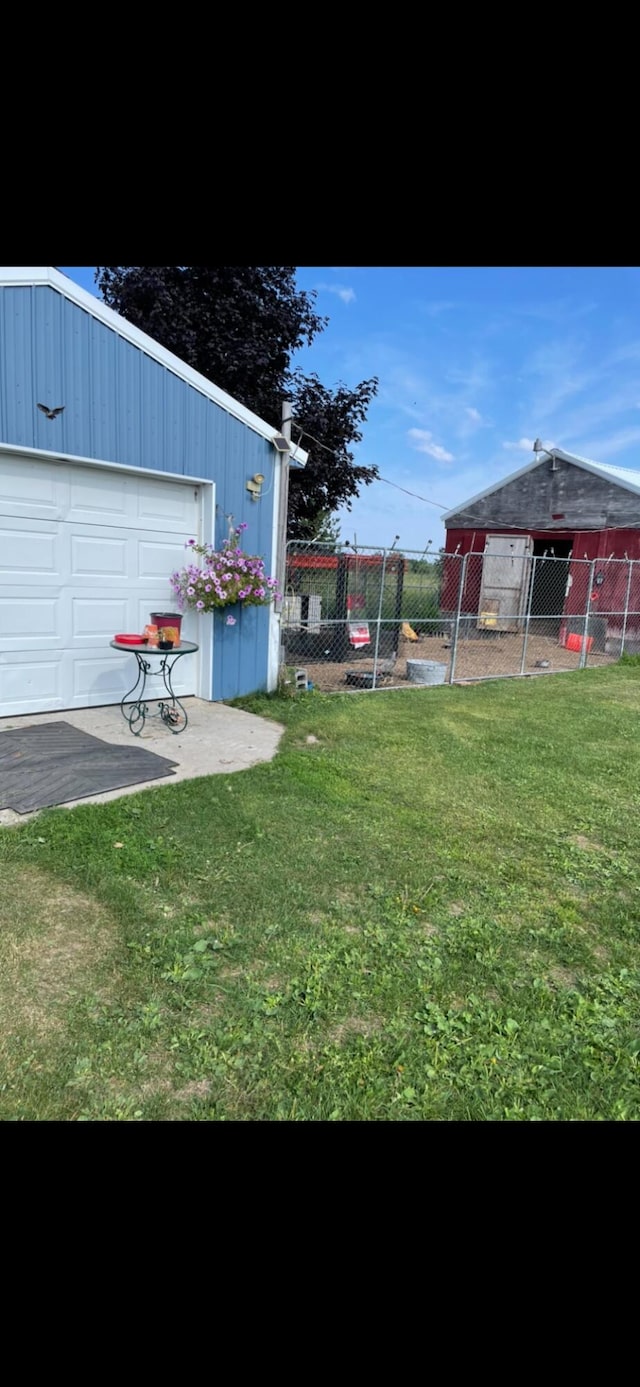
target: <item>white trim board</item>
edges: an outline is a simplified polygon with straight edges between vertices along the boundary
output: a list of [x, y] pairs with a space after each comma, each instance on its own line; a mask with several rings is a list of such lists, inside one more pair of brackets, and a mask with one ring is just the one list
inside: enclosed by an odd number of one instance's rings
[[131, 474], [156, 477], [170, 481], [189, 483], [198, 486], [215, 487], [215, 480], [193, 474], [178, 473], [127, 464], [121, 464], [111, 461], [37, 448], [0, 442], [0, 453], [5, 453], [53, 462], [103, 468]]
[[[201, 617], [198, 628], [200, 649], [199, 656], [198, 685], [199, 697], [207, 701], [213, 701], [213, 658], [214, 624], [212, 613], [208, 619]], [[199, 491], [199, 528], [201, 542], [215, 548], [216, 487], [214, 482]]]
[[[279, 429], [271, 426], [156, 341], [53, 267], [0, 267], [0, 287], [25, 287], [46, 286], [55, 290], [169, 370], [240, 421], [271, 442], [280, 433]], [[308, 452], [297, 448], [291, 458], [291, 465], [304, 467], [308, 459]]]
[[[271, 693], [277, 691], [280, 662], [280, 649], [282, 636], [281, 627], [281, 614], [275, 610], [276, 603], [272, 601], [269, 607], [268, 642], [267, 687], [267, 691]], [[280, 497], [283, 478], [283, 470], [281, 466], [276, 471], [274, 478], [273, 513], [272, 526], [272, 564], [271, 571], [275, 574], [277, 567], [277, 553], [280, 524]], [[286, 579], [286, 539], [285, 541], [285, 581]]]

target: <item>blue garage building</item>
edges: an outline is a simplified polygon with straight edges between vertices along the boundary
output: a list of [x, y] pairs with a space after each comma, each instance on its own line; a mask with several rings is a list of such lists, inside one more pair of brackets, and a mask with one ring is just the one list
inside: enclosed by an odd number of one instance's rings
[[[154, 610], [176, 605], [167, 579], [184, 561], [187, 538], [221, 545], [233, 525], [246, 521], [245, 547], [265, 557], [267, 572], [276, 573], [286, 465], [273, 440], [279, 432], [53, 267], [0, 268], [0, 716], [100, 705], [119, 701], [127, 685], [128, 660], [108, 647], [115, 632], [140, 630]], [[276, 687], [279, 656], [279, 617], [272, 607], [241, 610], [236, 626], [226, 627], [224, 615], [186, 617], [182, 633], [201, 644], [198, 658], [178, 661], [182, 681], [177, 692], [221, 700]], [[297, 448], [290, 465], [304, 465], [307, 455]], [[264, 478], [257, 493], [246, 488], [256, 475]], [[64, 410], [51, 419], [38, 405]]]

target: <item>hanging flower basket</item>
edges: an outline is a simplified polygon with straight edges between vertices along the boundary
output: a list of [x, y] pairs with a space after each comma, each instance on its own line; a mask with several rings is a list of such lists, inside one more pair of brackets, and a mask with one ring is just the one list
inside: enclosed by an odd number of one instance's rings
[[[246, 554], [241, 547], [240, 541], [247, 524], [241, 524], [233, 531], [221, 550], [215, 550], [206, 545], [197, 545], [194, 540], [189, 540], [186, 546], [193, 558], [197, 555], [201, 563], [192, 562], [171, 575], [170, 583], [181, 609], [189, 608], [204, 613], [230, 607], [264, 606], [280, 598], [276, 579], [265, 575], [264, 560], [259, 556]], [[229, 615], [225, 624], [236, 625], [236, 617]]]

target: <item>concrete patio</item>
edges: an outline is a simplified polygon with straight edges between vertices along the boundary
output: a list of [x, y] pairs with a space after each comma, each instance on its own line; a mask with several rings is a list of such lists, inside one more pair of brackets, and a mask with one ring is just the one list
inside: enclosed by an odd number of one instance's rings
[[[119, 705], [67, 711], [0, 719], [0, 731], [59, 721], [64, 721], [111, 744], [139, 746], [176, 761], [177, 768], [165, 778], [144, 782], [67, 802], [60, 807], [71, 808], [79, 804], [100, 803], [149, 789], [159, 790], [178, 781], [216, 774], [224, 774], [244, 770], [274, 758], [283, 730], [282, 725], [219, 703], [211, 703], [192, 697], [182, 699], [189, 719], [186, 731], [174, 736], [158, 718], [150, 719], [140, 737], [133, 736], [124, 720]], [[26, 822], [34, 814], [19, 814], [9, 809], [0, 809], [0, 825], [11, 826]]]

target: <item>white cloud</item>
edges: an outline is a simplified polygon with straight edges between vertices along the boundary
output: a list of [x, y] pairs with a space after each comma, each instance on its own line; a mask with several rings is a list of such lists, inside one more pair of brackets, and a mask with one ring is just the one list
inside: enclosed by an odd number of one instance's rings
[[445, 312], [448, 312], [460, 306], [453, 301], [448, 300], [444, 301], [433, 301], [422, 305], [423, 311], [431, 317], [436, 317]]
[[445, 380], [461, 388], [466, 393], [467, 397], [476, 398], [492, 388], [493, 367], [489, 358], [473, 351], [470, 364], [462, 367], [459, 362], [444, 369], [443, 375]]
[[438, 461], [447, 463], [454, 461], [454, 455], [449, 452], [440, 445], [432, 441], [433, 436], [431, 432], [423, 429], [413, 428], [408, 430], [408, 437], [412, 439], [414, 448], [418, 451], [429, 455]]
[[605, 437], [586, 439], [575, 446], [575, 451], [581, 455], [602, 461], [608, 461], [611, 456], [629, 447], [640, 444], [640, 427], [630, 427], [618, 431]]
[[341, 510], [342, 538], [352, 538], [355, 529], [359, 544], [390, 546], [395, 533], [401, 534], [397, 547], [406, 553], [421, 553], [430, 539], [435, 550], [445, 543], [445, 533], [441, 518], [444, 512], [465, 504], [468, 499], [504, 476], [504, 459], [497, 458], [454, 470], [434, 471], [433, 478], [416, 480], [415, 466], [411, 465], [399, 468], [379, 462], [382, 475], [413, 493], [418, 493], [425, 499], [421, 501], [380, 481], [362, 489], [360, 496], [354, 500], [352, 511]]
[[555, 300], [530, 302], [524, 301], [519, 303], [515, 302], [512, 307], [515, 313], [534, 319], [545, 321], [557, 326], [563, 326], [571, 320], [582, 317], [591, 313], [599, 306], [595, 301], [579, 302], [572, 296], [565, 296]]
[[625, 382], [609, 378], [609, 380], [603, 375], [601, 387], [607, 393], [599, 394], [596, 386], [585, 398], [587, 403], [577, 401], [573, 408], [565, 410], [560, 415], [563, 437], [575, 439], [602, 432], [602, 425], [614, 425], [634, 407], [637, 391], [637, 380], [632, 378]]
[[339, 284], [333, 285], [323, 283], [316, 286], [319, 291], [323, 291], [335, 294], [338, 297], [347, 305], [351, 302], [355, 301], [356, 297], [355, 291], [350, 287], [344, 286]]
[[511, 450], [511, 451], [516, 450], [531, 453], [534, 451], [534, 440], [522, 436], [517, 442], [509, 441], [504, 441], [502, 445], [504, 449]]
[[465, 444], [474, 443], [479, 430], [494, 428], [491, 421], [482, 414], [477, 407], [465, 404], [461, 401], [461, 407], [453, 427], [456, 438]]
[[[374, 335], [366, 338], [366, 348], [349, 346], [340, 367], [345, 379], [376, 374], [380, 381], [379, 393], [372, 409], [371, 419], [384, 410], [395, 416], [388, 429], [393, 430], [402, 415], [411, 423], [426, 430], [430, 425], [435, 436], [444, 435], [454, 440], [464, 440], [473, 436], [478, 430], [493, 427], [490, 417], [493, 413], [494, 367], [491, 360], [473, 352], [468, 360], [456, 353], [456, 365], [448, 368], [438, 355], [436, 362], [424, 360], [420, 355]], [[480, 420], [465, 412], [467, 408], [481, 413], [474, 401], [483, 400], [483, 411]]]

